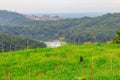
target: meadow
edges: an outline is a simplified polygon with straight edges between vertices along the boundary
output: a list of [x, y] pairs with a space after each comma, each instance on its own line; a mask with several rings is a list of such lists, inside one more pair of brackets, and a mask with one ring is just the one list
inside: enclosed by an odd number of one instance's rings
[[[114, 44], [86, 44], [82, 45], [67, 45], [55, 48], [46, 48], [28, 49], [19, 51], [9, 52], [0, 53], [0, 80], [120, 80], [120, 45]], [[83, 57], [83, 61], [80, 60], [80, 57]]]

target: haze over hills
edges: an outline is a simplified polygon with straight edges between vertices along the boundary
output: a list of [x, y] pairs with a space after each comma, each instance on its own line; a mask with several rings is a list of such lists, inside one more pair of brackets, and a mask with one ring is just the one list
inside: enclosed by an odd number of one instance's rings
[[18, 13], [5, 10], [0, 10], [0, 24], [3, 25], [17, 25], [27, 20], [30, 20], [28, 19], [22, 14], [20, 14]]
[[58, 16], [49, 16], [45, 15], [41, 17], [32, 15], [33, 16], [26, 16], [26, 18], [28, 18], [32, 20], [41, 21], [50, 21], [51, 20], [52, 21], [61, 20], [63, 19]]
[[42, 14], [38, 13], [34, 14], [27, 14], [30, 15], [35, 15], [41, 17], [45, 15], [52, 16], [59, 16], [61, 18], [65, 18], [63, 19], [70, 18], [81, 18], [86, 16], [87, 17], [94, 17], [99, 16], [105, 14], [105, 13], [100, 12], [102, 13], [93, 12], [89, 12], [87, 13], [58, 13], [54, 14], [56, 13], [53, 13], [49, 14], [51, 13], [47, 14]]
[[0, 7], [0, 80], [120, 80], [120, 0], [1, 0]]
[[40, 21], [32, 20], [28, 18], [25, 17], [27, 16], [22, 14], [6, 11], [0, 11], [0, 14], [3, 14], [4, 12], [4, 15], [0, 15], [0, 32], [5, 33], [21, 36], [31, 38], [42, 41], [57, 40], [61, 37], [64, 37], [66, 41], [73, 43], [73, 42], [78, 43], [82, 43], [87, 41], [98, 42], [105, 42], [109, 40], [112, 40], [115, 34], [115, 31], [118, 29], [120, 29], [120, 13], [111, 13], [96, 17], [86, 17], [78, 18], [68, 19], [53, 21], [55, 20]]
[[[12, 51], [17, 50], [25, 49], [27, 48], [27, 44], [29, 45], [28, 48], [33, 48], [42, 47], [46, 47], [46, 45], [42, 42], [37, 41], [29, 38], [17, 36], [14, 35], [17, 34], [17, 32], [13, 30], [18, 27], [14, 27], [12, 26], [19, 25], [25, 21], [29, 21], [29, 19], [24, 16], [24, 15], [16, 13], [17, 12], [9, 12], [5, 10], [1, 10], [3, 11], [0, 11], [0, 28], [1, 26], [0, 34], [0, 52]], [[11, 32], [12, 32], [12, 35], [8, 33]], [[8, 32], [5, 31], [7, 30]]]

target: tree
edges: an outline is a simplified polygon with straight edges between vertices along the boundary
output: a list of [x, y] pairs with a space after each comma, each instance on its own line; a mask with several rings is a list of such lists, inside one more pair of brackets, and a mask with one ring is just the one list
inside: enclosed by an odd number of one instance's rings
[[60, 41], [64, 41], [66, 39], [64, 37], [60, 37], [59, 39]]
[[114, 38], [113, 43], [115, 43], [120, 44], [120, 29], [116, 31], [116, 34]]

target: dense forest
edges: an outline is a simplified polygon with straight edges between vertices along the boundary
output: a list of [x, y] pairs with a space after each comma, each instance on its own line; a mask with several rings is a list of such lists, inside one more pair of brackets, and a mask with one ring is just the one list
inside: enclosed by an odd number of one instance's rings
[[45, 47], [47, 46], [42, 42], [40, 42], [27, 38], [19, 37], [7, 34], [2, 34], [1, 32], [0, 37], [0, 52], [12, 51], [17, 50], [25, 49], [30, 48]]
[[25, 17], [27, 16], [18, 13], [6, 11], [4, 10], [5, 11], [0, 11], [0, 32], [10, 34], [17, 35], [19, 36], [31, 38], [36, 40], [45, 41], [56, 40], [60, 38], [60, 37], [64, 37], [67, 42], [74, 43], [81, 43], [89, 41], [94, 42], [105, 42], [113, 39], [114, 35], [115, 35], [115, 31], [118, 29], [120, 29], [120, 13], [113, 13], [115, 14], [109, 13], [101, 16], [90, 18], [92, 17], [87, 17], [71, 19], [67, 19], [54, 21], [39, 21], [31, 20], [27, 18]]

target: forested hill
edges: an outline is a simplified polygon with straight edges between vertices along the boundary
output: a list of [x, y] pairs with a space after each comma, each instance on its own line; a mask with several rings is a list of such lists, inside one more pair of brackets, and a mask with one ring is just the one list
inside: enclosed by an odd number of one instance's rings
[[[54, 21], [36, 21], [27, 19], [24, 15], [16, 13], [11, 12], [7, 12], [6, 11], [6, 15], [8, 13], [8, 14], [10, 13], [12, 17], [14, 19], [16, 18], [16, 20], [13, 20], [11, 18], [10, 22], [7, 23], [8, 18], [5, 18], [5, 15], [3, 17], [6, 19], [1, 19], [0, 22], [1, 23], [0, 28], [0, 32], [11, 34], [27, 37], [32, 38], [38, 40], [42, 40], [46, 41], [59, 39], [60, 37], [64, 37], [66, 41], [80, 43], [88, 41], [97, 42], [105, 42], [109, 40], [112, 40], [115, 34], [115, 31], [118, 29], [120, 29], [120, 13], [116, 13], [112, 14], [111, 13], [96, 17], [91, 18], [89, 17], [77, 18], [73, 19], [69, 19]], [[15, 18], [17, 17], [12, 16], [13, 13], [13, 15], [17, 14], [22, 16], [21, 17], [19, 16], [20, 17]], [[6, 25], [1, 25], [5, 22]], [[11, 25], [15, 23], [16, 25]], [[1, 15], [1, 11], [0, 13]], [[12, 21], [14, 22], [11, 22]]]
[[5, 25], [17, 25], [23, 23], [25, 21], [30, 20], [28, 19], [23, 15], [18, 13], [5, 10], [0, 10], [0, 24]]
[[44, 43], [40, 42], [27, 38], [19, 37], [11, 35], [5, 34], [0, 33], [0, 52], [5, 52], [3, 51], [7, 52], [5, 51], [11, 51], [23, 49], [32, 48], [45, 47], [46, 47], [46, 46]]

